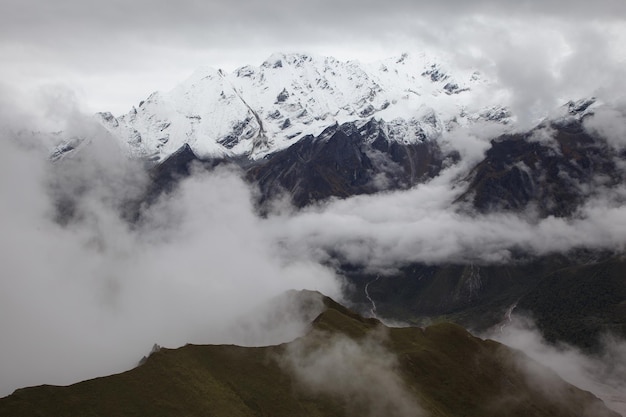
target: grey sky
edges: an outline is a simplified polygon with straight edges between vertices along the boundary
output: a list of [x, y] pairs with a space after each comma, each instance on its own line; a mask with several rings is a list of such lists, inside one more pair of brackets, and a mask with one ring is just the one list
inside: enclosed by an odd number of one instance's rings
[[[567, 69], [573, 83], [588, 82], [599, 84], [612, 82], [615, 65], [624, 61], [626, 3], [620, 0], [601, 0], [593, 2], [553, 0], [545, 1], [492, 1], [486, 0], [425, 2], [398, 0], [382, 8], [380, 2], [366, 1], [211, 1], [181, 0], [176, 2], [139, 0], [102, 2], [70, 0], [4, 0], [0, 6], [0, 53], [3, 58], [0, 75], [4, 81], [27, 91], [47, 83], [60, 83], [74, 90], [89, 111], [111, 110], [115, 113], [124, 112], [154, 90], [168, 90], [181, 81], [197, 67], [207, 65], [231, 70], [245, 64], [258, 64], [275, 51], [305, 51], [347, 59], [373, 60], [401, 53], [429, 49], [452, 54], [461, 62], [483, 68], [490, 68], [517, 88], [539, 83], [539, 89], [558, 89], [556, 77]], [[568, 57], [578, 63], [593, 62], [593, 73], [576, 73], [577, 65], [566, 65]], [[554, 77], [547, 80], [537, 69], [543, 69]], [[519, 71], [521, 62], [526, 66], [526, 73]]]

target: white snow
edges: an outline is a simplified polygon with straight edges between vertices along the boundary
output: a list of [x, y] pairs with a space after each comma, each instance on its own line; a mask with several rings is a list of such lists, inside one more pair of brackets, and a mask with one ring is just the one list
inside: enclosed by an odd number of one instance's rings
[[246, 155], [252, 158], [258, 158], [289, 146], [307, 134], [317, 135], [331, 125], [374, 118], [388, 122], [385, 126], [393, 131], [390, 137], [401, 142], [436, 139], [448, 128], [475, 122], [500, 108], [498, 86], [485, 80], [476, 71], [455, 69], [450, 65], [423, 55], [407, 55], [367, 64], [354, 61], [342, 62], [333, 58], [298, 54], [274, 54], [258, 67], [245, 66], [230, 73], [202, 67], [170, 92], [153, 94], [126, 114], [116, 118], [109, 113], [100, 113], [100, 122], [128, 148], [130, 155], [149, 156], [162, 160], [186, 143], [200, 156]]

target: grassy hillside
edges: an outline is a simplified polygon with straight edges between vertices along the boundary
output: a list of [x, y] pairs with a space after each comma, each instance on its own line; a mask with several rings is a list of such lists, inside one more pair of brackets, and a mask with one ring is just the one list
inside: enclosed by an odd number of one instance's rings
[[425, 328], [387, 328], [374, 319], [365, 319], [325, 297], [326, 310], [315, 319], [307, 335], [290, 343], [267, 347], [210, 346], [188, 345], [178, 349], [163, 349], [151, 355], [143, 365], [124, 373], [82, 382], [68, 387], [44, 386], [22, 389], [0, 400], [0, 416], [55, 416], [229, 416], [446, 416], [616, 416], [592, 395], [567, 384], [550, 372], [529, 361], [524, 355], [495, 342], [476, 338], [457, 325], [445, 323]]

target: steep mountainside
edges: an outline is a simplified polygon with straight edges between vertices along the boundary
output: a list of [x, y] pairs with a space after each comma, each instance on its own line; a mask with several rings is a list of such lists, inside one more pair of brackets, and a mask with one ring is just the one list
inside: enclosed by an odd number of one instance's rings
[[175, 350], [163, 349], [154, 353], [140, 367], [124, 373], [83, 382], [67, 387], [43, 386], [18, 390], [0, 401], [0, 415], [16, 417], [25, 416], [193, 416], [354, 416], [358, 415], [415, 416], [568, 416], [618, 417], [596, 397], [564, 382], [555, 374], [532, 362], [522, 354], [493, 341], [476, 338], [461, 328], [450, 324], [440, 324], [426, 328], [386, 328], [375, 319], [365, 319], [325, 297], [326, 308], [314, 321], [307, 335], [290, 343], [265, 347], [209, 346], [189, 345]]
[[[436, 141], [428, 141], [403, 144], [389, 139], [389, 131], [385, 122], [371, 121], [331, 126], [318, 136], [307, 136], [289, 147], [255, 161], [244, 157], [201, 158], [186, 144], [162, 162], [151, 169], [151, 183], [144, 200], [132, 205], [138, 210], [143, 202], [151, 202], [162, 193], [170, 191], [181, 179], [190, 175], [192, 164], [200, 169], [210, 170], [219, 165], [227, 164], [239, 167], [247, 181], [259, 188], [258, 201], [261, 207], [275, 198], [285, 195], [298, 208], [334, 197], [344, 198], [361, 194], [370, 194], [385, 190], [406, 189], [435, 177], [447, 163], [451, 163], [459, 157], [453, 152], [444, 154]], [[136, 212], [132, 218], [137, 218], [141, 214]]]
[[594, 117], [586, 111], [593, 101], [584, 101], [577, 104], [569, 103], [570, 118], [551, 119], [526, 134], [508, 135], [494, 140], [484, 159], [469, 174], [470, 185], [457, 201], [468, 201], [481, 212], [535, 210], [540, 217], [554, 216], [561, 217], [571, 216], [589, 198], [622, 183], [625, 174], [622, 168], [624, 157], [608, 145], [603, 138], [592, 136], [585, 130], [583, 123], [584, 117]]
[[260, 187], [262, 202], [286, 191], [296, 206], [300, 207], [335, 196], [343, 198], [355, 195], [395, 189], [405, 189], [436, 176], [442, 168], [445, 157], [436, 142], [426, 141], [404, 144], [389, 139], [389, 131], [385, 123], [372, 120], [361, 124], [348, 123], [328, 128], [318, 137], [307, 136], [288, 148], [260, 161], [248, 170], [247, 179]]
[[[371, 118], [329, 126], [317, 135], [306, 135], [286, 148], [277, 150], [258, 159], [250, 159], [250, 155], [228, 156], [201, 156], [188, 143], [182, 146], [153, 169], [154, 183], [150, 196], [188, 174], [188, 164], [193, 161], [207, 168], [223, 163], [234, 163], [244, 170], [246, 179], [259, 188], [261, 204], [286, 192], [297, 208], [333, 197], [347, 198], [354, 195], [409, 188], [437, 176], [444, 167], [457, 162], [460, 157], [456, 151], [442, 148], [441, 141], [431, 138], [421, 130], [422, 124], [414, 120], [389, 122]], [[554, 115], [530, 131], [505, 135], [494, 139], [484, 158], [468, 172], [461, 184], [463, 190], [454, 204], [484, 213], [508, 211], [517, 213], [529, 210], [539, 218], [550, 216], [568, 217], [590, 199], [621, 184], [625, 175], [623, 162], [626, 156], [610, 146], [605, 139], [589, 132], [584, 125], [585, 119], [594, 117], [592, 99], [569, 104], [560, 109], [563, 114]]]

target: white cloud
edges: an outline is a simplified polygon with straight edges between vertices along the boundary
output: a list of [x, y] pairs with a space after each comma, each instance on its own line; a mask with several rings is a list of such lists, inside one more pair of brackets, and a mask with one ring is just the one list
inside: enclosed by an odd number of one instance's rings
[[522, 249], [529, 253], [539, 255], [566, 251], [579, 247], [588, 247], [619, 251], [624, 249], [626, 238], [626, 209], [621, 204], [625, 189], [608, 190], [582, 207], [576, 219], [555, 218], [535, 219], [532, 214], [496, 213], [482, 215], [462, 213], [452, 203], [463, 189], [451, 187], [450, 179], [458, 179], [454, 168], [429, 183], [419, 185], [410, 190], [333, 201], [319, 207], [308, 209], [294, 215], [280, 215], [268, 221], [268, 232], [284, 243], [285, 250], [295, 257], [316, 256], [323, 260], [327, 253], [337, 254], [353, 264], [365, 265], [375, 269], [383, 269], [413, 262], [439, 263], [458, 262], [505, 262], [510, 260], [512, 250]]
[[594, 109], [594, 116], [585, 120], [585, 128], [589, 131], [607, 139], [610, 145], [622, 152], [626, 147], [626, 103], [618, 103], [620, 104], [608, 106], [606, 105]]

